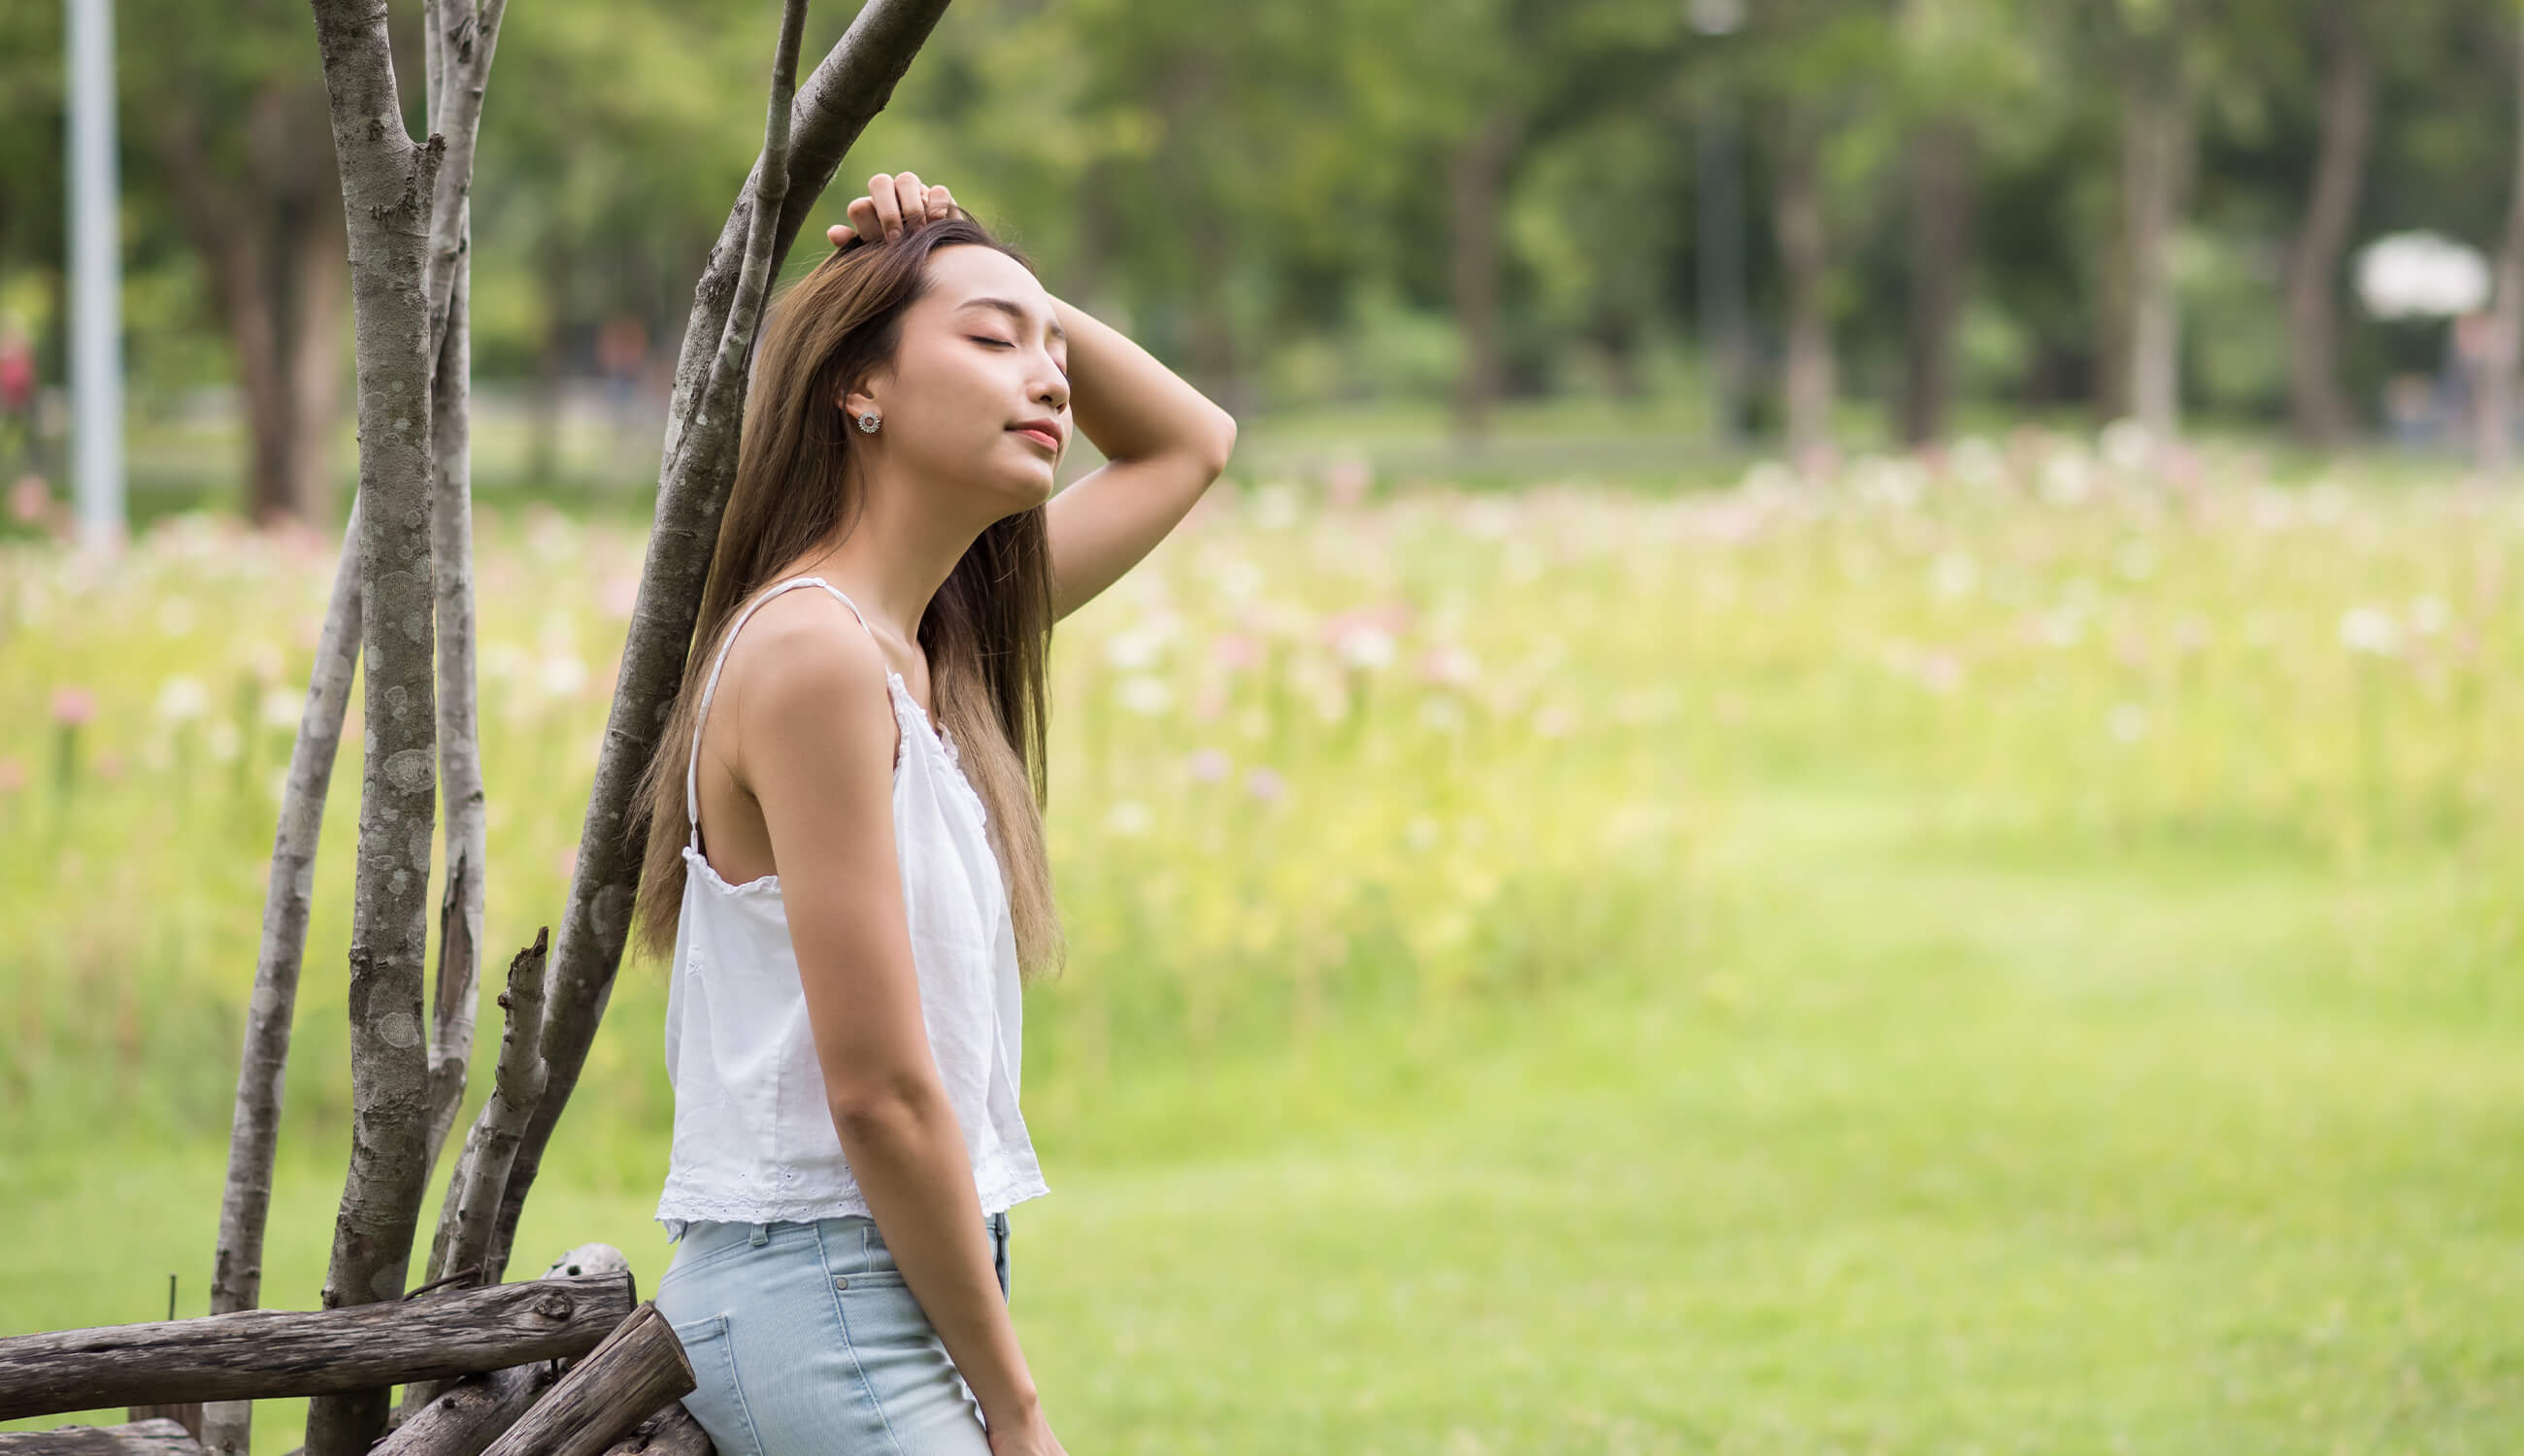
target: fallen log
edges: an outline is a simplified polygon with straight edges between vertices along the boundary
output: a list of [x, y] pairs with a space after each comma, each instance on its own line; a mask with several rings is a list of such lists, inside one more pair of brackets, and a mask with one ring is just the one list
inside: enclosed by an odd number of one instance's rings
[[515, 1424], [558, 1378], [552, 1362], [540, 1362], [464, 1378], [405, 1419], [368, 1453], [375, 1456], [478, 1456]]
[[45, 1333], [0, 1338], [0, 1420], [122, 1406], [329, 1394], [479, 1373], [584, 1354], [600, 1346], [633, 1312], [633, 1282], [627, 1271], [514, 1283], [315, 1311], [251, 1310], [185, 1320]]
[[677, 1397], [606, 1450], [605, 1456], [716, 1456], [713, 1444]]
[[202, 1448], [190, 1431], [172, 1418], [158, 1418], [107, 1427], [69, 1425], [44, 1431], [0, 1433], [0, 1456], [201, 1456]]
[[653, 1303], [644, 1303], [571, 1370], [489, 1449], [488, 1456], [599, 1456], [667, 1403], [698, 1387], [698, 1380], [678, 1338]]

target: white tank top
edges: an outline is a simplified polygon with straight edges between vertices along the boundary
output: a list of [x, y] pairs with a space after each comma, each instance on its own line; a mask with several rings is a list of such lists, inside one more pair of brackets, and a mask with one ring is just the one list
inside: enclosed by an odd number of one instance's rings
[[[822, 586], [867, 625], [853, 603], [820, 577], [797, 577], [768, 588], [738, 615], [705, 682], [687, 767], [687, 868], [665, 1019], [664, 1057], [675, 1103], [670, 1164], [655, 1219], [677, 1240], [690, 1221], [802, 1222], [849, 1214], [871, 1215], [845, 1157], [826, 1097], [777, 874], [731, 886], [712, 869], [700, 849], [697, 769], [702, 729], [728, 650], [747, 619], [768, 598], [801, 585]], [[1047, 1191], [1018, 1107], [1021, 1060], [1021, 995], [1013, 926], [999, 869], [987, 839], [984, 802], [963, 775], [951, 738], [938, 734], [898, 672], [886, 673], [899, 734], [892, 804], [901, 883], [927, 1038], [965, 1142], [982, 1211], [990, 1215]]]

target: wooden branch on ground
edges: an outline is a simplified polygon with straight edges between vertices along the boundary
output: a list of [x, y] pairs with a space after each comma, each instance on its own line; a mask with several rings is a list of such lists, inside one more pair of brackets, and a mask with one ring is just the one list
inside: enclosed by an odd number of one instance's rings
[[696, 1388], [698, 1381], [678, 1338], [653, 1303], [643, 1303], [489, 1448], [489, 1456], [598, 1456], [668, 1402]]
[[558, 1378], [552, 1363], [540, 1362], [464, 1378], [423, 1405], [370, 1450], [370, 1456], [478, 1456], [515, 1424]]
[[633, 1280], [626, 1270], [435, 1293], [328, 1310], [257, 1310], [173, 1321], [64, 1331], [0, 1338], [0, 1420], [138, 1404], [314, 1396], [450, 1378], [583, 1354], [597, 1347], [635, 1308]]
[[[657, 734], [679, 687], [735, 464], [744, 370], [715, 413], [700, 413], [733, 315], [765, 170], [774, 161], [767, 144], [700, 278], [678, 363], [655, 514], [553, 959], [544, 1052], [548, 1081], [505, 1188], [487, 1273], [497, 1279], [505, 1269], [524, 1200], [593, 1042], [621, 960], [646, 837], [631, 820], [637, 783], [655, 751]], [[769, 235], [768, 275], [776, 277], [793, 238], [850, 144], [885, 102], [946, 7], [946, 0], [869, 0], [789, 106], [789, 138], [776, 222]]]
[[172, 1419], [160, 1418], [108, 1427], [70, 1425], [37, 1432], [0, 1432], [0, 1456], [199, 1456], [203, 1448], [188, 1430]]
[[606, 1456], [716, 1456], [713, 1443], [677, 1398], [668, 1402], [629, 1433], [607, 1448]]

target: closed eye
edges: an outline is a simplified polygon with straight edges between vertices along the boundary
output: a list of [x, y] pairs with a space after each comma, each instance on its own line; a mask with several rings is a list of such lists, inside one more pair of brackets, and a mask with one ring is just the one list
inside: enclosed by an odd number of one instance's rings
[[[972, 341], [1011, 348], [1016, 347], [1011, 341], [998, 339], [993, 336], [968, 336]], [[1068, 377], [1067, 369], [1063, 368], [1059, 371], [1065, 383]]]

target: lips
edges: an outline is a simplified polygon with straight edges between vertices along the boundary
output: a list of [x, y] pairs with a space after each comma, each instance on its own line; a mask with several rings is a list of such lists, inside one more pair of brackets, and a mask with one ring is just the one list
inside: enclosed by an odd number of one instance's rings
[[1012, 431], [1041, 443], [1047, 449], [1057, 453], [1061, 445], [1056, 431], [1046, 426], [1032, 424], [1009, 427]]

